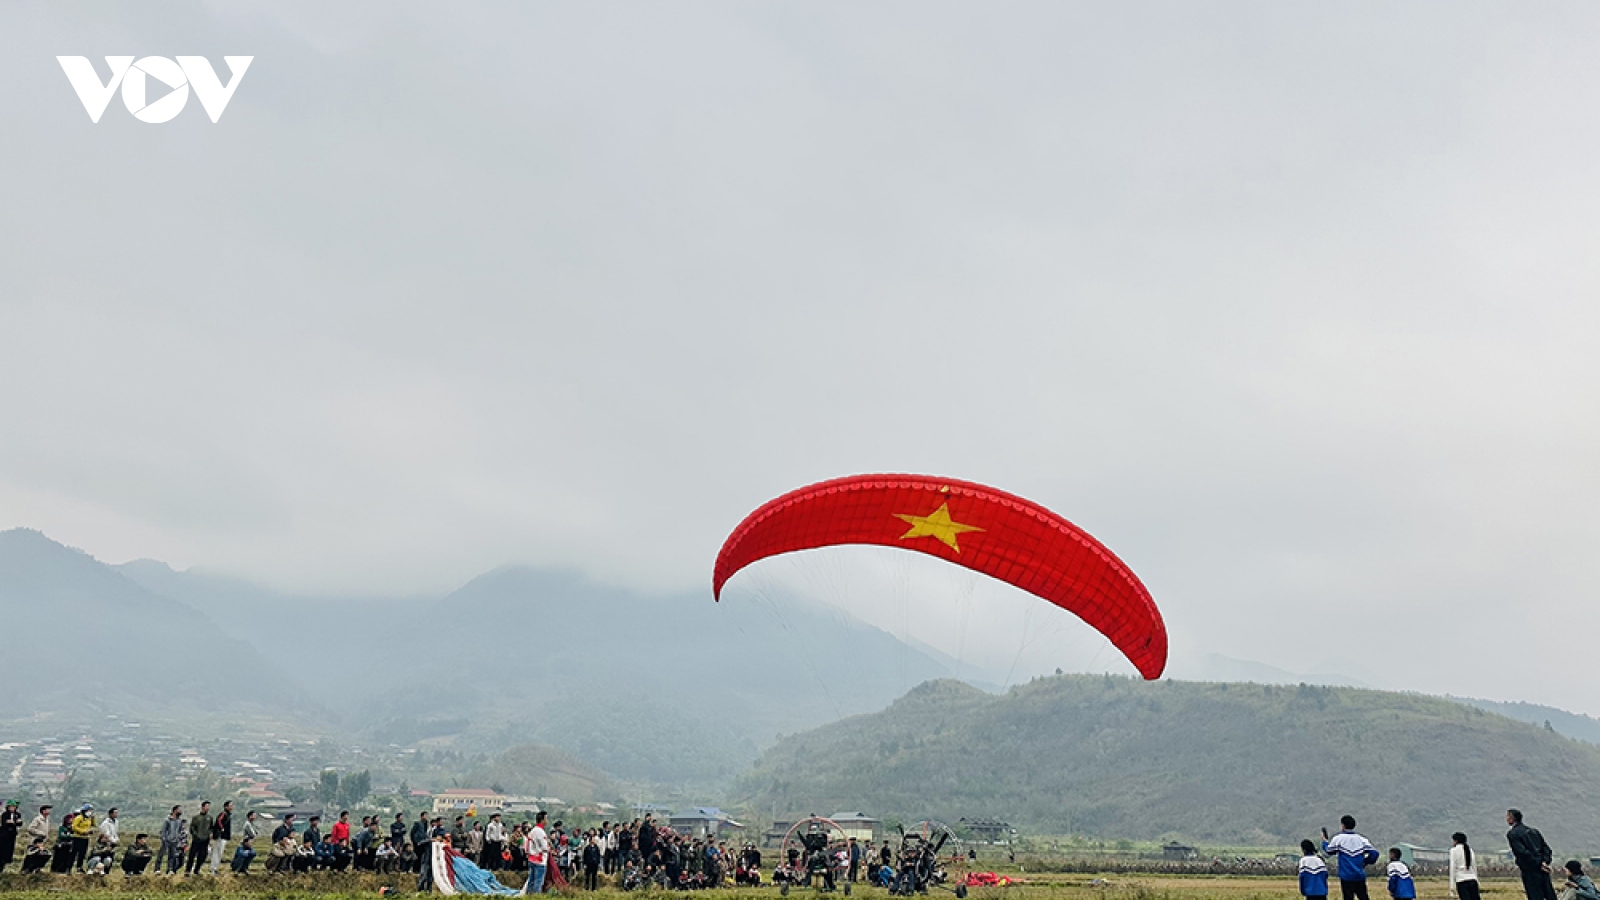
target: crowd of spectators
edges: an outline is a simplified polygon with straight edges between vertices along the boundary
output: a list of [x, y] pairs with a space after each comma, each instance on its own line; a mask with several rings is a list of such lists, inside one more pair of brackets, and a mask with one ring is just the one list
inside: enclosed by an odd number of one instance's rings
[[[155, 834], [140, 832], [124, 840], [116, 807], [97, 818], [93, 804], [82, 804], [55, 822], [53, 806], [43, 805], [26, 825], [15, 800], [0, 815], [0, 873], [14, 863], [21, 837], [21, 871], [106, 875], [118, 870], [129, 876], [219, 874], [225, 865], [231, 873], [248, 874], [253, 866], [271, 873], [347, 872], [422, 873], [429, 842], [447, 839], [452, 848], [488, 871], [527, 871], [536, 828], [532, 821], [509, 823], [498, 813], [482, 818], [457, 814], [451, 822], [423, 811], [410, 823], [401, 812], [386, 824], [379, 815], [365, 815], [355, 824], [346, 810], [329, 824], [314, 814], [301, 823], [293, 813], [285, 814], [265, 836], [255, 810], [238, 819], [230, 800], [214, 812], [208, 800], [187, 816], [183, 806], [173, 806]], [[548, 843], [549, 863], [566, 882], [593, 890], [605, 880], [627, 887], [654, 885], [692, 888], [761, 883], [762, 854], [752, 843], [732, 848], [726, 841], [682, 835], [647, 818], [585, 829], [567, 829], [558, 821], [539, 831], [538, 841]]]

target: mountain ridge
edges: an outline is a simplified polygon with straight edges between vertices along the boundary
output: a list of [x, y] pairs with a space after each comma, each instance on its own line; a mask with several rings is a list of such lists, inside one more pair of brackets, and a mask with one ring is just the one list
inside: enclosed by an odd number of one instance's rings
[[[226, 636], [206, 615], [182, 602], [144, 588], [79, 549], [67, 547], [32, 529], [0, 531], [0, 614], [19, 638], [10, 645], [7, 677], [0, 680], [0, 713], [13, 716], [65, 709], [100, 711], [111, 706], [137, 712], [172, 704], [205, 710], [282, 710], [299, 704], [309, 714], [315, 705], [298, 691], [242, 698], [237, 691], [239, 677], [281, 677], [281, 669], [251, 646]], [[50, 635], [60, 635], [71, 652], [58, 655]]]
[[[204, 570], [177, 571], [153, 559], [111, 566], [33, 530], [0, 531], [0, 614], [24, 635], [61, 632], [60, 609], [76, 616], [71, 657], [52, 655], [55, 642], [23, 641], [11, 657], [25, 673], [0, 686], [0, 715], [19, 716], [33, 711], [250, 713], [256, 706], [317, 729], [405, 745], [425, 739], [497, 754], [527, 744], [548, 744], [613, 779], [720, 794], [727, 783], [767, 803], [775, 792], [757, 786], [790, 742], [831, 729], [906, 718], [959, 733], [965, 716], [979, 714], [997, 698], [969, 684], [940, 681], [948, 661], [835, 611], [769, 597], [757, 602], [712, 604], [700, 595], [650, 595], [595, 583], [576, 572], [510, 565], [485, 572], [444, 597], [334, 598], [285, 594]], [[1540, 748], [1557, 731], [1583, 740], [1599, 720], [1540, 705], [1398, 694], [1523, 719]], [[352, 679], [323, 706], [307, 699], [330, 665], [398, 659], [402, 692], [386, 679]], [[1116, 827], [1117, 801], [1066, 823], [1098, 828]], [[850, 788], [819, 805], [899, 801]], [[1171, 833], [1197, 839], [1227, 830], [1199, 819]], [[1265, 686], [1218, 682], [1212, 689], [1241, 695]], [[226, 657], [226, 677], [209, 679], [200, 667]], [[966, 771], [958, 758], [943, 772], [924, 770], [937, 781]], [[780, 778], [787, 786], [807, 783], [805, 764]], [[1257, 837], [1279, 835], [1283, 829], [1269, 823], [1252, 829]], [[925, 739], [894, 748], [902, 763]], [[872, 748], [883, 743], [870, 727], [858, 740]], [[273, 692], [235, 690], [241, 684], [275, 684]], [[1025, 809], [1017, 818], [1048, 822], [1051, 816]], [[923, 684], [899, 694], [907, 673]]]
[[[508, 565], [484, 573], [443, 597], [336, 598], [289, 594], [203, 570], [178, 571], [154, 559], [111, 566], [34, 532], [6, 539], [17, 557], [9, 593], [0, 592], [0, 617], [54, 596], [62, 584], [20, 578], [22, 562], [33, 557], [69, 559], [87, 581], [139, 598], [134, 607], [161, 606], [183, 623], [184, 646], [243, 647], [239, 658], [303, 696], [325, 698], [317, 719], [346, 733], [398, 743], [428, 739], [462, 741], [492, 752], [530, 743], [547, 744], [582, 757], [620, 780], [710, 788], [736, 775], [777, 735], [883, 706], [908, 683], [950, 674], [941, 662], [844, 613], [783, 597], [716, 604], [702, 594], [649, 594], [591, 581], [579, 572]], [[393, 679], [347, 679], [327, 691], [326, 670], [357, 660], [376, 662], [397, 673]], [[84, 691], [82, 672], [71, 669], [56, 680], [71, 693]], [[132, 635], [152, 632], [154, 614], [127, 623]], [[641, 733], [653, 735], [647, 748], [634, 739]], [[126, 667], [151, 671], [150, 660]], [[271, 664], [268, 654], [296, 665]]]
[[1442, 698], [1353, 688], [1139, 681], [1115, 676], [1067, 676], [1040, 678], [995, 697], [950, 681], [922, 684], [881, 712], [852, 717], [786, 739], [767, 751], [739, 781], [735, 794], [757, 808], [867, 807], [880, 816], [907, 820], [993, 817], [1052, 833], [1289, 846], [1349, 811], [1375, 840], [1444, 845], [1452, 831], [1482, 832], [1498, 826], [1507, 807], [1522, 807], [1557, 847], [1582, 848], [1600, 827], [1600, 747]]

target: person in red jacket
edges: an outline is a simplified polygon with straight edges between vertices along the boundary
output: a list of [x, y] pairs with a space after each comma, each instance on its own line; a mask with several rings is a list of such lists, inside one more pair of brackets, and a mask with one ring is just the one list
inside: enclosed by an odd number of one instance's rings
[[351, 835], [348, 809], [340, 812], [339, 818], [331, 827], [329, 839], [336, 844], [348, 845]]

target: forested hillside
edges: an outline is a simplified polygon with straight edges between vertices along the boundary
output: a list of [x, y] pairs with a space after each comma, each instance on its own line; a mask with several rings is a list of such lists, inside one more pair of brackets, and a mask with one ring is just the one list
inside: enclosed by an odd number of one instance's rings
[[544, 745], [523, 745], [514, 747], [461, 775], [463, 783], [495, 787], [516, 794], [558, 798], [570, 802], [590, 802], [618, 797], [618, 789], [607, 774], [564, 751]]
[[1520, 805], [1560, 851], [1586, 855], [1600, 833], [1600, 747], [1445, 699], [1350, 688], [1140, 681], [1114, 677], [1068, 675], [1037, 680], [995, 697], [951, 680], [924, 683], [881, 713], [858, 716], [791, 737], [766, 752], [740, 783], [739, 795], [757, 808], [807, 809], [864, 808], [888, 819], [997, 817], [1038, 830], [1148, 839], [1168, 837], [1253, 844], [1292, 843], [1352, 812], [1373, 841], [1445, 846], [1452, 830], [1465, 830], [1483, 847], [1499, 846], [1505, 808]]
[[1507, 702], [1470, 698], [1451, 697], [1451, 699], [1520, 721], [1549, 726], [1553, 730], [1564, 735], [1600, 745], [1600, 719], [1544, 705], [1526, 702]]
[[183, 713], [226, 711], [236, 718], [260, 712], [281, 715], [297, 709], [314, 714], [316, 705], [305, 692], [288, 686], [272, 692], [240, 693], [234, 672], [247, 672], [265, 682], [289, 685], [284, 670], [244, 642], [230, 639], [203, 614], [180, 601], [151, 592], [80, 551], [57, 544], [36, 531], [17, 529], [0, 532], [0, 632], [6, 636], [5, 676], [0, 678], [0, 717], [46, 714], [59, 716], [142, 715], [155, 711]]
[[[568, 572], [508, 567], [485, 574], [445, 597], [333, 597], [289, 595], [206, 572], [180, 572], [148, 559], [113, 567], [33, 531], [0, 531], [0, 620], [14, 627], [13, 676], [0, 681], [0, 717], [45, 712], [98, 719], [107, 713], [158, 716], [224, 708], [236, 716], [263, 709], [316, 731], [335, 730], [348, 742], [409, 745], [428, 738], [482, 755], [526, 744], [550, 744], [621, 780], [720, 790], [777, 735], [885, 705], [911, 685], [950, 673], [944, 662], [838, 610], [786, 598], [753, 597], [713, 604], [708, 591], [660, 595], [606, 586]], [[850, 690], [795, 692], [794, 677], [815, 681], [821, 670]], [[355, 666], [376, 677], [346, 677]]]

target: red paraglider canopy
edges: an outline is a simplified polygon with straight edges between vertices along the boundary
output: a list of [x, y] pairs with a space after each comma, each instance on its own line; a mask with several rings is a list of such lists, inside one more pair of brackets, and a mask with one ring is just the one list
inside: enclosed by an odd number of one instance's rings
[[1004, 581], [1072, 612], [1110, 639], [1147, 680], [1157, 679], [1164, 670], [1168, 648], [1164, 622], [1149, 592], [1129, 568], [1097, 540], [1067, 520], [1023, 498], [979, 484], [918, 475], [890, 474], [852, 476], [818, 483], [778, 497], [751, 513], [726, 540], [717, 558], [713, 578], [714, 597], [737, 571], [756, 561], [782, 553], [844, 544], [865, 544], [904, 548], [935, 556]]

